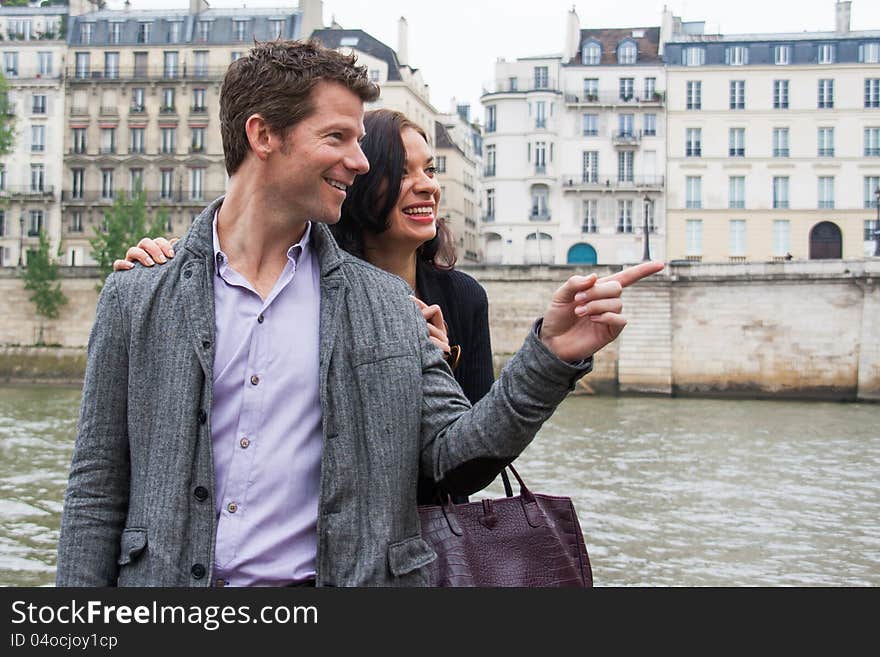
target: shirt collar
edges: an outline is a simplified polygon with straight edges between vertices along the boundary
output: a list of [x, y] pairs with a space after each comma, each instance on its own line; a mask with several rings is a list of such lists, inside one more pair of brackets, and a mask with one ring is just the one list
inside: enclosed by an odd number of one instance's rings
[[[217, 225], [219, 214], [219, 207], [214, 213], [212, 224], [212, 234], [214, 257], [218, 274], [222, 276], [227, 266], [228, 258], [222, 249], [219, 240], [217, 229]], [[300, 257], [307, 251], [310, 243], [312, 224], [309, 220], [306, 225], [306, 229], [301, 239], [295, 244], [290, 247], [287, 252], [288, 260], [296, 267]]]

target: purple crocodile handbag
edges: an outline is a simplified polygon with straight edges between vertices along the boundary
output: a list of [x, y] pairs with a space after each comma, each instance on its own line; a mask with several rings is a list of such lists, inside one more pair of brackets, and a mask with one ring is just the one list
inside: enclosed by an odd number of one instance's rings
[[445, 587], [592, 587], [592, 570], [580, 526], [571, 498], [532, 493], [512, 466], [507, 466], [520, 484], [520, 494], [514, 497], [509, 481], [503, 471], [506, 497], [453, 505], [448, 496], [442, 505], [418, 507], [423, 538], [437, 554], [437, 559], [426, 567], [430, 586]]

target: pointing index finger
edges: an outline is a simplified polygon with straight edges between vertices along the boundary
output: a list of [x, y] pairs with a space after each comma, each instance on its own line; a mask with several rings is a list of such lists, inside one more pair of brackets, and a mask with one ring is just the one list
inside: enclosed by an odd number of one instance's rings
[[662, 262], [650, 261], [652, 262], [646, 262], [630, 267], [610, 276], [602, 278], [598, 282], [616, 281], [620, 283], [621, 287], [625, 288], [637, 282], [642, 279], [659, 272], [663, 270], [665, 266]]

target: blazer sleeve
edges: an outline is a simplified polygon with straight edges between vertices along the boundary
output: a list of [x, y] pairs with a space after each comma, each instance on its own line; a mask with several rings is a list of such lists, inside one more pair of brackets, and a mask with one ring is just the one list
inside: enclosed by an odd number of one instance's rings
[[127, 332], [120, 309], [119, 295], [114, 276], [109, 276], [99, 299], [95, 319], [88, 345], [88, 355], [77, 436], [64, 503], [58, 551], [56, 586], [114, 586], [117, 582], [120, 541], [129, 499], [130, 471], [127, 423], [128, 359]]

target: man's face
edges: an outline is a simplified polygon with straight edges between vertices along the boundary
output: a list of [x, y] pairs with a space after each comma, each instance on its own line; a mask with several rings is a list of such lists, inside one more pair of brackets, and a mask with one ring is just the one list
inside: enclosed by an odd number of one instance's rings
[[314, 110], [311, 115], [294, 126], [289, 133], [283, 148], [273, 154], [268, 173], [268, 182], [276, 195], [287, 203], [293, 217], [298, 221], [314, 220], [326, 223], [334, 223], [339, 220], [342, 205], [347, 191], [357, 175], [365, 173], [369, 170], [369, 164], [358, 143], [364, 134], [363, 117], [363, 104], [358, 96], [337, 83], [321, 82], [313, 89], [310, 99]]

